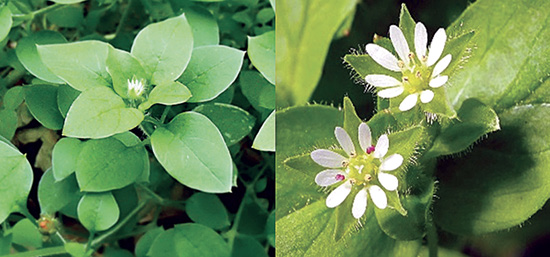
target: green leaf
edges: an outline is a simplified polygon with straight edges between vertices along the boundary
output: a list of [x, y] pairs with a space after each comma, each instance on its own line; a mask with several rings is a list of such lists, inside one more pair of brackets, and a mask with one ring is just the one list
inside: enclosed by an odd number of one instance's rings
[[272, 247], [275, 247], [275, 233], [276, 235], [275, 224], [276, 213], [274, 210], [269, 216], [267, 220], [265, 228], [265, 232], [267, 239], [269, 243]]
[[60, 181], [73, 173], [76, 169], [76, 164], [80, 153], [84, 144], [80, 140], [73, 138], [61, 138], [55, 145], [52, 152], [52, 170], [53, 176], [56, 181]]
[[74, 88], [81, 91], [97, 87], [111, 87], [111, 80], [106, 68], [106, 62], [110, 46], [106, 43], [98, 41], [83, 41], [63, 44], [41, 45], [37, 46], [38, 52], [47, 68]]
[[448, 124], [443, 125], [441, 133], [436, 138], [430, 150], [422, 158], [428, 158], [443, 155], [448, 155], [460, 152], [465, 150], [472, 144], [478, 140], [484, 135], [488, 133], [493, 132], [500, 129], [499, 120], [497, 115], [493, 110], [476, 99], [471, 98], [464, 101], [461, 107], [458, 111], [458, 118], [453, 120]]
[[8, 144], [0, 140], [0, 163], [3, 163], [0, 167], [0, 183], [3, 187], [0, 187], [0, 193], [3, 199], [0, 203], [0, 223], [3, 223], [11, 212], [18, 211], [22, 208], [26, 208], [27, 197], [31, 189], [33, 178], [33, 171], [26, 157], [17, 150]]
[[[453, 86], [448, 88], [448, 93], [453, 105], [458, 106], [466, 99], [474, 97], [493, 108], [499, 113], [502, 110], [520, 103], [534, 91], [545, 84], [543, 82], [550, 71], [550, 64], [547, 60], [550, 56], [550, 48], [547, 43], [550, 39], [550, 21], [547, 17], [550, 13], [550, 2], [541, 0], [523, 2], [519, 1], [507, 0], [498, 2], [488, 1], [479, 1], [471, 5], [448, 29], [447, 34], [451, 35], [464, 33], [474, 30], [475, 34], [471, 40], [469, 59], [450, 77], [450, 82]], [[509, 24], [521, 24], [521, 26], [513, 26]]]
[[183, 10], [189, 23], [192, 29], [193, 39], [194, 39], [193, 46], [195, 48], [200, 46], [211, 45], [219, 45], [219, 30], [218, 25], [216, 20], [210, 11], [200, 6], [195, 5]]
[[13, 234], [13, 239], [12, 243], [27, 247], [41, 248], [43, 243], [42, 240], [42, 236], [35, 225], [30, 220], [25, 218], [16, 223], [11, 230], [12, 236]]
[[0, 254], [5, 255], [9, 255], [10, 253], [11, 248], [12, 240], [13, 235], [11, 233], [7, 233], [3, 231], [3, 233], [0, 233]]
[[186, 207], [186, 211], [188, 215], [194, 222], [210, 227], [210, 228], [219, 230], [230, 226], [230, 224], [227, 210], [223, 204], [216, 195], [203, 193], [198, 192], [192, 195], [187, 201]]
[[243, 62], [244, 52], [237, 49], [225, 46], [205, 46], [194, 49], [189, 65], [178, 81], [188, 86], [193, 95], [189, 101], [192, 102], [202, 102], [214, 99], [229, 87], [234, 82], [238, 75]]
[[181, 257], [201, 256], [208, 257], [230, 257], [230, 248], [221, 236], [210, 228], [202, 225], [191, 223], [177, 225], [172, 229], [167, 230], [161, 233], [154, 241], [147, 255], [151, 257], [162, 257], [166, 256]]
[[60, 27], [65, 28], [79, 28], [84, 20], [84, 11], [82, 5], [66, 5], [68, 6], [63, 6], [50, 12], [46, 14], [46, 19], [50, 22]]
[[354, 0], [338, 1], [325, 1], [321, 0], [309, 1], [282, 0], [277, 2], [278, 13], [283, 13], [288, 15], [279, 16], [277, 20], [276, 50], [277, 54], [276, 59], [277, 74], [276, 84], [278, 88], [277, 93], [278, 106], [286, 106], [307, 103], [320, 78], [325, 58], [327, 54], [331, 40], [341, 24], [358, 2]]
[[438, 173], [440, 180], [438, 195], [440, 199], [435, 202], [435, 222], [445, 230], [460, 234], [481, 234], [509, 228], [521, 224], [543, 206], [550, 194], [550, 188], [546, 184], [550, 179], [550, 175], [547, 171], [550, 164], [550, 149], [547, 143], [550, 139], [548, 115], [550, 115], [550, 107], [544, 103], [539, 105], [525, 105], [513, 107], [499, 114], [501, 121], [501, 130], [492, 134], [489, 139], [476, 146], [473, 151], [464, 157], [438, 164], [445, 169], [440, 169]]
[[153, 229], [146, 232], [139, 240], [136, 245], [135, 250], [135, 256], [138, 257], [147, 257], [147, 253], [151, 247], [154, 241], [158, 236], [164, 232], [164, 230], [162, 227], [158, 227]]
[[6, 5], [0, 8], [0, 41], [3, 41], [8, 34], [11, 29], [12, 25], [12, 14], [8, 6]]
[[24, 92], [24, 88], [20, 86], [14, 86], [7, 91], [3, 97], [3, 108], [6, 109], [12, 110], [16, 110], [23, 101], [25, 96]]
[[174, 105], [183, 103], [187, 101], [192, 95], [188, 88], [184, 85], [177, 81], [171, 81], [155, 86], [149, 95], [146, 102], [142, 103], [139, 107], [140, 110], [145, 110], [154, 104], [160, 103], [166, 105]]
[[64, 245], [66, 251], [73, 257], [86, 257], [91, 256], [91, 254], [87, 254], [86, 249], [86, 245], [74, 242], [69, 242]]
[[270, 31], [259, 36], [253, 37], [248, 37], [248, 54], [252, 63], [262, 74], [271, 84], [275, 85], [275, 31]]
[[131, 51], [131, 53], [141, 61], [143, 66], [148, 74], [151, 84], [160, 84], [167, 81], [172, 81], [178, 78], [186, 68], [189, 62], [193, 48], [193, 39], [192, 30], [187, 21], [184, 14], [170, 19], [149, 25], [139, 32], [134, 41]]
[[126, 133], [103, 139], [91, 140], [86, 141], [82, 147], [76, 165], [76, 176], [81, 191], [94, 192], [102, 192], [122, 188], [136, 181], [143, 172], [147, 172], [149, 167], [147, 152], [137, 136], [127, 131]]
[[207, 118], [201, 114], [194, 112], [185, 112], [178, 115], [169, 123], [166, 126], [157, 128], [151, 137], [151, 142], [155, 156], [170, 175], [183, 184], [189, 187], [199, 190], [212, 193], [217, 193], [230, 192], [232, 183], [232, 162], [231, 157], [221, 134], [214, 124]]
[[275, 152], [275, 111], [273, 111], [265, 121], [262, 125], [255, 138], [252, 147], [259, 150], [264, 151], [270, 151]]
[[53, 2], [61, 4], [70, 4], [79, 3], [84, 1], [86, 0], [52, 0]]
[[117, 49], [110, 47], [108, 56], [106, 62], [107, 70], [110, 75], [112, 79], [114, 91], [120, 96], [124, 98], [131, 98], [128, 94], [129, 88], [128, 84], [130, 80], [137, 79], [138, 81], [147, 78], [147, 75], [144, 69], [138, 60], [131, 54], [125, 51]]
[[119, 208], [113, 195], [109, 191], [104, 193], [86, 193], [81, 199], [78, 205], [78, 219], [87, 230], [93, 233], [97, 231], [102, 231], [107, 229], [114, 225], [119, 220]]
[[200, 105], [193, 110], [194, 111], [203, 114], [213, 122], [220, 131], [225, 141], [228, 146], [235, 144], [241, 140], [250, 133], [255, 124], [255, 118], [244, 110], [236, 106], [222, 103], [211, 103], [209, 104]]
[[130, 130], [140, 124], [144, 117], [143, 113], [136, 109], [127, 107], [123, 100], [110, 88], [102, 87], [98, 87], [83, 92], [76, 99], [68, 112], [63, 130], [63, 135], [82, 138], [102, 138]]
[[57, 102], [58, 108], [61, 113], [62, 117], [66, 117], [70, 107], [76, 99], [80, 94], [80, 91], [76, 90], [73, 88], [65, 84], [63, 84], [58, 86]]
[[48, 169], [41, 177], [38, 187], [38, 199], [40, 206], [41, 212], [47, 214], [53, 214], [68, 205], [72, 201], [80, 199], [81, 195], [75, 177], [73, 176], [68, 177], [60, 181], [56, 181], [52, 170]]
[[37, 50], [37, 45], [42, 45], [63, 43], [67, 42], [64, 36], [58, 32], [47, 30], [42, 31], [39, 31], [27, 37], [23, 37], [17, 44], [16, 51], [17, 56], [22, 65], [32, 74], [38, 78], [48, 82], [60, 84], [65, 82], [58, 77], [47, 68], [43, 62]]
[[1, 111], [0, 109], [0, 124], [2, 124], [0, 127], [0, 136], [1, 136], [9, 140], [11, 140], [15, 134], [16, 128], [17, 130], [17, 125], [18, 119], [17, 114], [15, 111], [6, 109], [2, 109]]
[[239, 83], [243, 94], [252, 105], [255, 109], [260, 111], [266, 109], [272, 110], [275, 109], [275, 86], [267, 81], [262, 75], [255, 71], [247, 71], [242, 72], [239, 78]]
[[268, 257], [267, 253], [263, 246], [257, 240], [250, 236], [242, 236], [240, 235], [235, 238], [234, 243], [232, 248], [232, 252], [231, 257]]
[[63, 128], [63, 118], [57, 106], [57, 101], [58, 87], [50, 85], [33, 85], [25, 87], [25, 100], [29, 110], [35, 119], [39, 121], [44, 127], [54, 130], [59, 130]]

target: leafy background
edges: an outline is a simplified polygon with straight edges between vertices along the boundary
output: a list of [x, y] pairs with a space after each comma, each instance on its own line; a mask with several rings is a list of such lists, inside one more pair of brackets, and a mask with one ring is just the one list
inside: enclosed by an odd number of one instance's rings
[[[439, 160], [437, 170], [442, 171], [437, 175], [445, 183], [439, 187], [449, 186], [453, 189], [436, 192], [436, 196], [447, 198], [459, 195], [472, 195], [463, 199], [474, 199], [478, 191], [469, 193], [469, 189], [495, 186], [494, 196], [506, 197], [505, 184], [510, 183], [525, 183], [525, 191], [544, 188], [545, 179], [539, 184], [532, 184], [529, 170], [523, 174], [512, 175], [510, 180], [496, 178], [501, 170], [525, 170], [517, 166], [510, 168], [512, 163], [522, 163], [528, 167], [545, 167], [545, 156], [533, 160], [489, 154], [490, 160], [483, 157], [495, 149], [506, 152], [517, 151], [519, 155], [526, 153], [544, 152], [546, 148], [532, 140], [545, 140], [547, 132], [538, 128], [545, 126], [544, 107], [538, 106], [533, 109], [526, 107], [509, 108], [517, 104], [539, 104], [547, 101], [546, 87], [544, 81], [548, 71], [546, 61], [533, 57], [524, 58], [531, 55], [547, 59], [546, 49], [539, 41], [546, 37], [548, 28], [544, 7], [539, 12], [536, 6], [544, 2], [514, 1], [502, 3], [498, 1], [484, 1], [476, 14], [466, 18], [488, 25], [482, 29], [490, 31], [487, 38], [477, 39], [479, 51], [485, 51], [484, 47], [491, 46], [497, 49], [532, 40], [532, 49], [522, 48], [510, 52], [497, 50], [488, 56], [497, 57], [494, 64], [480, 67], [502, 71], [494, 80], [494, 73], [488, 72], [484, 82], [475, 81], [482, 85], [468, 87], [466, 95], [477, 97], [494, 108], [501, 117], [503, 131], [488, 135], [488, 139], [483, 139], [475, 144], [474, 149]], [[330, 28], [336, 33], [334, 37], [316, 37], [302, 33], [304, 41], [313, 39], [326, 44], [322, 46], [309, 44], [317, 56], [310, 61], [321, 60], [321, 66], [309, 65], [311, 71], [306, 73], [301, 83], [278, 83], [278, 106], [285, 106], [315, 102], [342, 107], [342, 96], [346, 95], [351, 98], [361, 118], [369, 119], [374, 112], [376, 102], [371, 93], [364, 93], [364, 88], [350, 79], [350, 71], [342, 62], [342, 57], [352, 49], [359, 49], [372, 40], [374, 33], [386, 36], [389, 24], [397, 24], [401, 2], [406, 4], [415, 20], [423, 22], [432, 36], [438, 27], [449, 27], [471, 3], [471, 1], [360, 1], [355, 8], [348, 8], [350, 15], [339, 9], [332, 18], [342, 20], [343, 26]], [[461, 206], [447, 200], [445, 207], [436, 206], [436, 213], [451, 206], [459, 206], [441, 214], [446, 216], [469, 214], [480, 222], [479, 226], [462, 223], [460, 218], [446, 220], [440, 224], [445, 228], [439, 231], [439, 244], [444, 247], [456, 249], [469, 256], [541, 256], [548, 251], [549, 230], [547, 205], [537, 212], [540, 205], [538, 200], [524, 206], [525, 213], [513, 215], [527, 199], [521, 197], [508, 200], [511, 208], [508, 212], [493, 205], [494, 213], [490, 213], [491, 208], [482, 208], [484, 198], [459, 213]], [[447, 229], [460, 234], [483, 233], [485, 229], [507, 225], [483, 225], [483, 215], [496, 215], [501, 212], [507, 221], [518, 226], [480, 236], [464, 235], [459, 236], [444, 231]], [[458, 181], [450, 174], [459, 169], [470, 170], [475, 173], [467, 174], [473, 178], [457, 185], [451, 181]], [[535, 68], [528, 71], [538, 75], [530, 76], [520, 72], [515, 81], [511, 80], [516, 72], [529, 70], [515, 63], [524, 60]], [[507, 75], [497, 63], [505, 59], [512, 60], [508, 67], [513, 67]], [[319, 5], [319, 14], [309, 20], [319, 19], [329, 8]], [[498, 91], [509, 83], [518, 90], [508, 92]], [[460, 31], [461, 22], [457, 21], [448, 32], [453, 33]], [[354, 6], [355, 1], [340, 1], [340, 8]], [[485, 162], [487, 172], [481, 174], [477, 165]], [[463, 86], [459, 85], [450, 89], [454, 97]], [[289, 87], [301, 91], [290, 97]], [[318, 33], [327, 27], [311, 25]], [[517, 139], [508, 144], [502, 144], [507, 137]], [[457, 108], [466, 96], [462, 95], [455, 103]], [[536, 198], [546, 198], [547, 194], [541, 191]], [[527, 17], [533, 18], [533, 23], [523, 24]], [[523, 221], [529, 213], [536, 213], [529, 220]], [[509, 158], [511, 162], [501, 165], [496, 164]], [[472, 74], [456, 72], [464, 78]], [[467, 231], [463, 228], [476, 228], [478, 231]], [[321, 141], [313, 143], [317, 146], [326, 144]], [[518, 128], [532, 122], [533, 126], [527, 125], [523, 130]], [[481, 62], [475, 56], [471, 63]], [[319, 111], [320, 107], [316, 106], [310, 112]], [[522, 95], [534, 94], [523, 100]], [[470, 69], [470, 73], [476, 73], [477, 69]], [[529, 29], [519, 29], [523, 25]], [[330, 136], [330, 131], [322, 135]], [[512, 14], [522, 13], [519, 17]], [[540, 93], [532, 92], [537, 88]], [[317, 120], [307, 119], [313, 123]], [[516, 36], [525, 33], [524, 37]], [[514, 221], [519, 216], [523, 217]]]
[[[90, 243], [99, 256], [197, 256], [207, 252], [213, 256], [274, 256], [274, 116], [270, 115], [275, 107], [274, 66], [274, 1], [260, 0], [200, 1], [154, 0], [59, 0], [55, 1], [31, 0], [26, 1], [0, 1], [0, 32], [2, 48], [0, 52], [0, 148], [2, 173], [0, 191], [4, 194], [0, 203], [3, 223], [0, 235], [0, 255], [18, 252], [24, 256], [34, 256], [38, 254], [69, 252], [74, 256], [84, 256], [83, 247], [89, 232], [105, 230]], [[222, 150], [227, 148], [233, 162], [232, 188], [230, 193], [214, 194], [192, 189], [175, 181], [154, 157], [150, 141], [146, 134], [151, 124], [109, 138], [82, 142], [77, 139], [61, 137], [64, 118], [78, 92], [67, 85], [58, 85], [45, 82], [62, 83], [37, 57], [36, 43], [41, 44], [93, 40], [105, 41], [118, 49], [129, 51], [137, 33], [147, 25], [186, 13], [194, 35], [195, 47], [204, 47], [192, 52], [204, 55], [191, 66], [203, 68], [215, 57], [241, 59], [242, 67], [231, 63], [212, 70], [216, 75], [237, 69], [238, 75], [234, 82], [220, 85], [215, 76], [205, 76], [202, 81], [192, 77], [194, 70], [178, 79], [187, 85], [199, 100], [172, 106], [152, 105], [151, 116], [171, 120], [182, 112], [195, 111], [184, 118], [203, 117], [200, 122], [205, 122], [206, 116], [220, 130], [224, 138]], [[111, 169], [128, 171], [144, 160], [124, 157], [135, 156], [137, 151], [146, 156], [151, 166], [145, 165], [151, 184], [132, 183], [142, 178], [120, 176], [115, 179], [94, 164], [101, 160], [111, 160]], [[69, 242], [63, 247], [56, 236], [43, 236], [37, 231], [36, 220], [41, 214], [54, 214], [59, 209], [57, 231]], [[70, 175], [75, 169], [97, 171], [98, 177], [93, 179]], [[237, 56], [210, 50], [208, 43], [228, 46], [214, 49], [240, 49]], [[94, 157], [75, 162], [78, 151]], [[80, 190], [104, 191], [108, 193], [82, 195]], [[54, 54], [48, 61], [66, 62]], [[195, 247], [185, 242], [202, 239]], [[44, 81], [35, 78], [37, 71]], [[145, 45], [153, 51], [155, 45]], [[122, 184], [129, 185], [114, 191]], [[209, 156], [214, 163], [217, 156]]]

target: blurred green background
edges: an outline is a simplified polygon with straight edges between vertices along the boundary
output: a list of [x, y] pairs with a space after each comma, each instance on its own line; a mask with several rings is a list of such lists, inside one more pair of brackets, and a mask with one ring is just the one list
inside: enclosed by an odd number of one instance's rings
[[[401, 4], [405, 3], [414, 19], [423, 22], [427, 27], [430, 41], [436, 30], [441, 27], [446, 28], [474, 1], [468, 0], [434, 0], [416, 1], [378, 0], [359, 0], [351, 26], [342, 26], [331, 43], [324, 65], [321, 78], [309, 102], [321, 103], [336, 106], [342, 106], [343, 96], [350, 97], [357, 109], [359, 116], [368, 120], [375, 112], [376, 99], [371, 92], [365, 92], [364, 86], [354, 81], [351, 71], [343, 62], [343, 56], [355, 50], [363, 52], [366, 44], [372, 42], [374, 34], [387, 37], [390, 24], [398, 24], [399, 15]], [[458, 250], [466, 256], [505, 256], [550, 256], [550, 209], [547, 205], [519, 227], [504, 231], [484, 235], [463, 237], [439, 231], [439, 243], [441, 247]], [[444, 168], [444, 162], [439, 166]]]

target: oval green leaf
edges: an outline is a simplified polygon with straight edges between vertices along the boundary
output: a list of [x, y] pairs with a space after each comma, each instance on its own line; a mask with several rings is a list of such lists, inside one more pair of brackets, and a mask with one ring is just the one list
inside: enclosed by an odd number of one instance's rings
[[203, 115], [195, 112], [186, 112], [178, 115], [166, 126], [157, 128], [151, 137], [151, 141], [154, 153], [159, 161], [169, 174], [181, 183], [192, 188], [206, 192], [217, 193], [230, 192], [232, 184], [232, 160], [226, 145], [221, 134], [214, 124], [207, 118]]
[[145, 110], [154, 104], [160, 103], [166, 105], [173, 105], [183, 103], [185, 102], [192, 96], [190, 90], [184, 85], [177, 81], [171, 81], [155, 86], [149, 95], [146, 102], [142, 103], [139, 107], [140, 110]]
[[223, 135], [225, 141], [228, 146], [232, 145], [238, 142], [250, 133], [255, 124], [255, 118], [244, 110], [236, 106], [222, 103], [211, 103], [209, 104], [200, 105], [193, 110], [202, 114], [209, 118], [217, 127]]
[[105, 87], [98, 87], [82, 92], [74, 102], [68, 112], [63, 130], [63, 135], [81, 138], [104, 138], [119, 133], [127, 131], [139, 125], [144, 118], [143, 113], [136, 109], [127, 107], [125, 103], [112, 89]]
[[160, 84], [167, 81], [172, 81], [178, 78], [183, 73], [189, 62], [193, 48], [193, 37], [191, 29], [184, 14], [170, 19], [149, 25], [139, 32], [135, 39], [130, 52], [141, 61], [143, 66], [148, 74], [152, 84]]
[[6, 5], [0, 8], [0, 41], [4, 40], [5, 38], [8, 34], [11, 29], [12, 23], [12, 14], [8, 6]]
[[177, 225], [172, 229], [167, 230], [161, 233], [154, 241], [147, 255], [150, 257], [163, 257], [167, 256], [178, 257], [190, 257], [194, 256], [213, 257], [230, 257], [230, 248], [222, 237], [213, 230], [205, 226], [192, 223], [187, 223], [185, 224]]
[[0, 164], [1, 162], [0, 171], [0, 193], [3, 199], [0, 203], [0, 223], [2, 223], [8, 216], [11, 212], [17, 211], [21, 208], [26, 208], [26, 201], [32, 185], [33, 177], [33, 172], [30, 164], [24, 155], [8, 144], [0, 140]]
[[259, 131], [254, 140], [252, 147], [259, 150], [264, 151], [270, 151], [274, 152], [275, 150], [275, 111], [273, 111], [265, 121]]
[[188, 102], [202, 102], [211, 100], [215, 98], [223, 92], [234, 82], [238, 75], [243, 62], [244, 52], [237, 49], [225, 46], [205, 46], [196, 48], [193, 52], [189, 65], [178, 81], [188, 86], [193, 95]]
[[119, 208], [114, 197], [109, 191], [105, 193], [86, 193], [81, 199], [78, 205], [78, 218], [82, 224], [88, 231], [92, 232], [102, 231], [107, 229], [114, 225], [119, 220]]
[[252, 63], [262, 74], [271, 84], [275, 85], [275, 31], [270, 31], [259, 36], [253, 37], [248, 37], [248, 54]]
[[57, 182], [56, 181], [52, 170], [48, 169], [41, 178], [38, 187], [38, 198], [41, 210], [42, 213], [53, 214], [62, 209], [74, 200], [78, 200], [81, 196], [75, 177], [71, 176]]
[[228, 213], [224, 205], [216, 195], [203, 193], [198, 192], [194, 194], [188, 199], [186, 207], [186, 211], [189, 217], [195, 222], [209, 227], [213, 229], [222, 229], [228, 227], [230, 224], [229, 220]]
[[58, 108], [57, 101], [58, 87], [51, 85], [33, 85], [25, 87], [25, 100], [29, 110], [35, 119], [41, 123], [45, 127], [54, 130], [58, 130], [62, 129], [64, 120]]
[[82, 91], [96, 87], [111, 87], [111, 79], [106, 69], [106, 64], [109, 48], [109, 44], [103, 42], [90, 40], [92, 41], [88, 41], [76, 42], [63, 44], [41, 45], [37, 46], [38, 52], [43, 62], [50, 71], [76, 89]]
[[17, 44], [16, 51], [17, 56], [22, 65], [33, 75], [45, 81], [58, 84], [65, 82], [58, 77], [47, 68], [43, 62], [39, 54], [38, 55], [37, 45], [42, 45], [63, 43], [67, 42], [64, 36], [58, 32], [54, 31], [45, 30], [43, 31], [39, 31], [27, 37], [23, 37]]
[[76, 169], [76, 165], [78, 157], [82, 149], [83, 144], [80, 140], [73, 138], [63, 138], [55, 144], [53, 149], [52, 156], [52, 172], [54, 177], [56, 181], [62, 180], [73, 173]]
[[149, 167], [147, 152], [143, 145], [134, 143], [137, 138], [134, 134], [129, 132], [109, 138], [93, 140], [89, 140], [84, 143], [76, 164], [76, 176], [81, 191], [94, 192], [102, 192], [122, 188], [136, 181]]

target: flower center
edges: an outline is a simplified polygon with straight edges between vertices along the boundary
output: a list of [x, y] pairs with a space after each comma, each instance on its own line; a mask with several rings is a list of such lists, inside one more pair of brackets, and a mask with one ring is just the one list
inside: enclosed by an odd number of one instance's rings
[[370, 184], [377, 172], [380, 165], [380, 161], [376, 158], [374, 158], [371, 154], [374, 150], [374, 146], [370, 146], [367, 150], [367, 153], [359, 155], [354, 158], [350, 158], [349, 163], [347, 167], [348, 176], [353, 185], [364, 186]]
[[409, 69], [402, 69], [402, 79], [405, 90], [407, 92], [410, 94], [418, 93], [422, 91], [430, 88], [429, 83], [432, 71], [432, 69], [426, 66], [425, 61], [416, 58], [414, 54], [410, 52], [409, 56], [410, 62], [411, 60]]

